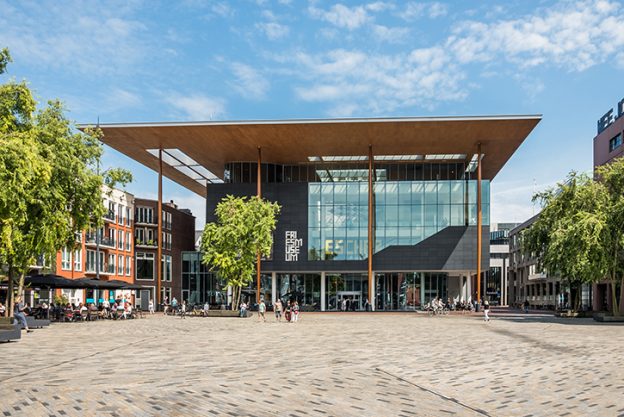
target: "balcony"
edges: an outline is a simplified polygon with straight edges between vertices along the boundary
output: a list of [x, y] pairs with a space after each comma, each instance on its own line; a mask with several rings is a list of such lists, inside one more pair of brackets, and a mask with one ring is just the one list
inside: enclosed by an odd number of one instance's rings
[[158, 224], [158, 218], [157, 216], [153, 216], [150, 218], [142, 218], [137, 216], [134, 220], [135, 226], [142, 226], [140, 225], [146, 226], [144, 225], [157, 226]]
[[[115, 243], [115, 239], [108, 237], [99, 237], [99, 242], [100, 246], [114, 248], [116, 247]], [[97, 245], [98, 238], [96, 235], [92, 234], [87, 234], [86, 237], [86, 245], [92, 246]]]
[[107, 211], [103, 216], [103, 218], [107, 221], [115, 222], [116, 218], [115, 213], [112, 211]]
[[143, 240], [135, 239], [135, 247], [140, 247], [157, 248], [158, 246], [158, 241], [156, 240]]

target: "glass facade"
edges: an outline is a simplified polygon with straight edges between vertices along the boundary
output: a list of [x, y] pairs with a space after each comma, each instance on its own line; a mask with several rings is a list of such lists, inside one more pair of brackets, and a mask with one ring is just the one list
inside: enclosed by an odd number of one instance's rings
[[201, 253], [197, 252], [183, 252], [182, 292], [189, 295], [187, 297], [189, 305], [203, 305], [206, 301], [210, 304], [212, 308], [227, 304], [227, 292], [225, 288], [225, 282], [219, 278], [215, 272], [210, 271], [206, 265], [202, 264], [201, 259]]
[[[389, 246], [396, 245], [414, 245], [449, 226], [472, 226], [477, 224], [477, 180], [445, 180], [443, 181], [383, 181], [375, 183], [373, 192], [374, 218], [374, 249], [375, 253]], [[308, 183], [308, 260], [362, 260], [368, 257], [368, 182], [352, 181], [354, 182], [332, 182]], [[489, 181], [482, 181], [482, 225], [489, 225]]]
[[301, 308], [308, 311], [320, 310], [321, 306], [321, 274], [276, 274], [277, 284], [277, 292], [276, 296], [280, 298], [284, 302], [297, 300]]
[[339, 311], [343, 310], [354, 311], [361, 311], [365, 309], [365, 303], [368, 296], [368, 277], [366, 273], [326, 273], [326, 310], [331, 311]]
[[408, 272], [404, 273], [390, 273], [376, 274], [376, 310], [419, 310], [423, 306], [439, 296], [445, 302], [448, 296], [448, 274], [444, 273], [418, 272]]

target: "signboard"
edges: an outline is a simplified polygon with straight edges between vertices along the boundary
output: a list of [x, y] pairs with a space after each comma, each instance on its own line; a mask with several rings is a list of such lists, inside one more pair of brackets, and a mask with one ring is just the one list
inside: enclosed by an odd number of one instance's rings
[[617, 117], [614, 117], [614, 110], [613, 108], [606, 112], [597, 122], [597, 130], [599, 134], [612, 124], [616, 120], [623, 116], [624, 116], [624, 97], [617, 105]]
[[297, 231], [285, 231], [285, 261], [294, 262], [298, 261], [301, 246], [303, 246], [303, 238], [298, 238]]

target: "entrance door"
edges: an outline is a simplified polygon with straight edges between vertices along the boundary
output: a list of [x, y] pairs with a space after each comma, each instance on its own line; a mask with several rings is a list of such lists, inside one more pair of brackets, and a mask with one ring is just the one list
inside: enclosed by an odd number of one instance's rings
[[151, 294], [150, 290], [140, 290], [140, 309], [146, 312], [149, 308], [149, 301], [151, 297], [150, 292]]
[[348, 311], [358, 311], [362, 310], [362, 296], [361, 292], [353, 291], [343, 291], [337, 293], [339, 302], [339, 310], [343, 310], [343, 306]]

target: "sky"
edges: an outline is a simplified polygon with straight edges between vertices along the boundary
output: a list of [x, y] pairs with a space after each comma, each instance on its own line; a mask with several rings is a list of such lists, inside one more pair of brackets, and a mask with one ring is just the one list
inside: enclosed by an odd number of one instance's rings
[[[140, 122], [355, 117], [543, 114], [541, 122], [492, 182], [491, 211], [492, 222], [523, 222], [539, 209], [530, 200], [534, 192], [556, 184], [572, 170], [591, 171], [597, 119], [624, 97], [624, 3], [603, 0], [438, 2], [400, 1], [340, 2], [292, 0], [188, 1], [67, 1], [0, 1], [0, 47], [9, 47], [14, 61], [0, 80], [27, 80], [40, 103], [57, 98], [65, 103], [68, 117], [78, 123]], [[123, 167], [132, 170], [135, 180], [125, 188], [143, 199], [157, 197], [157, 174], [108, 147], [103, 158], [104, 167]], [[197, 228], [204, 227], [205, 199], [165, 179], [164, 198], [191, 209], [197, 218]]]

